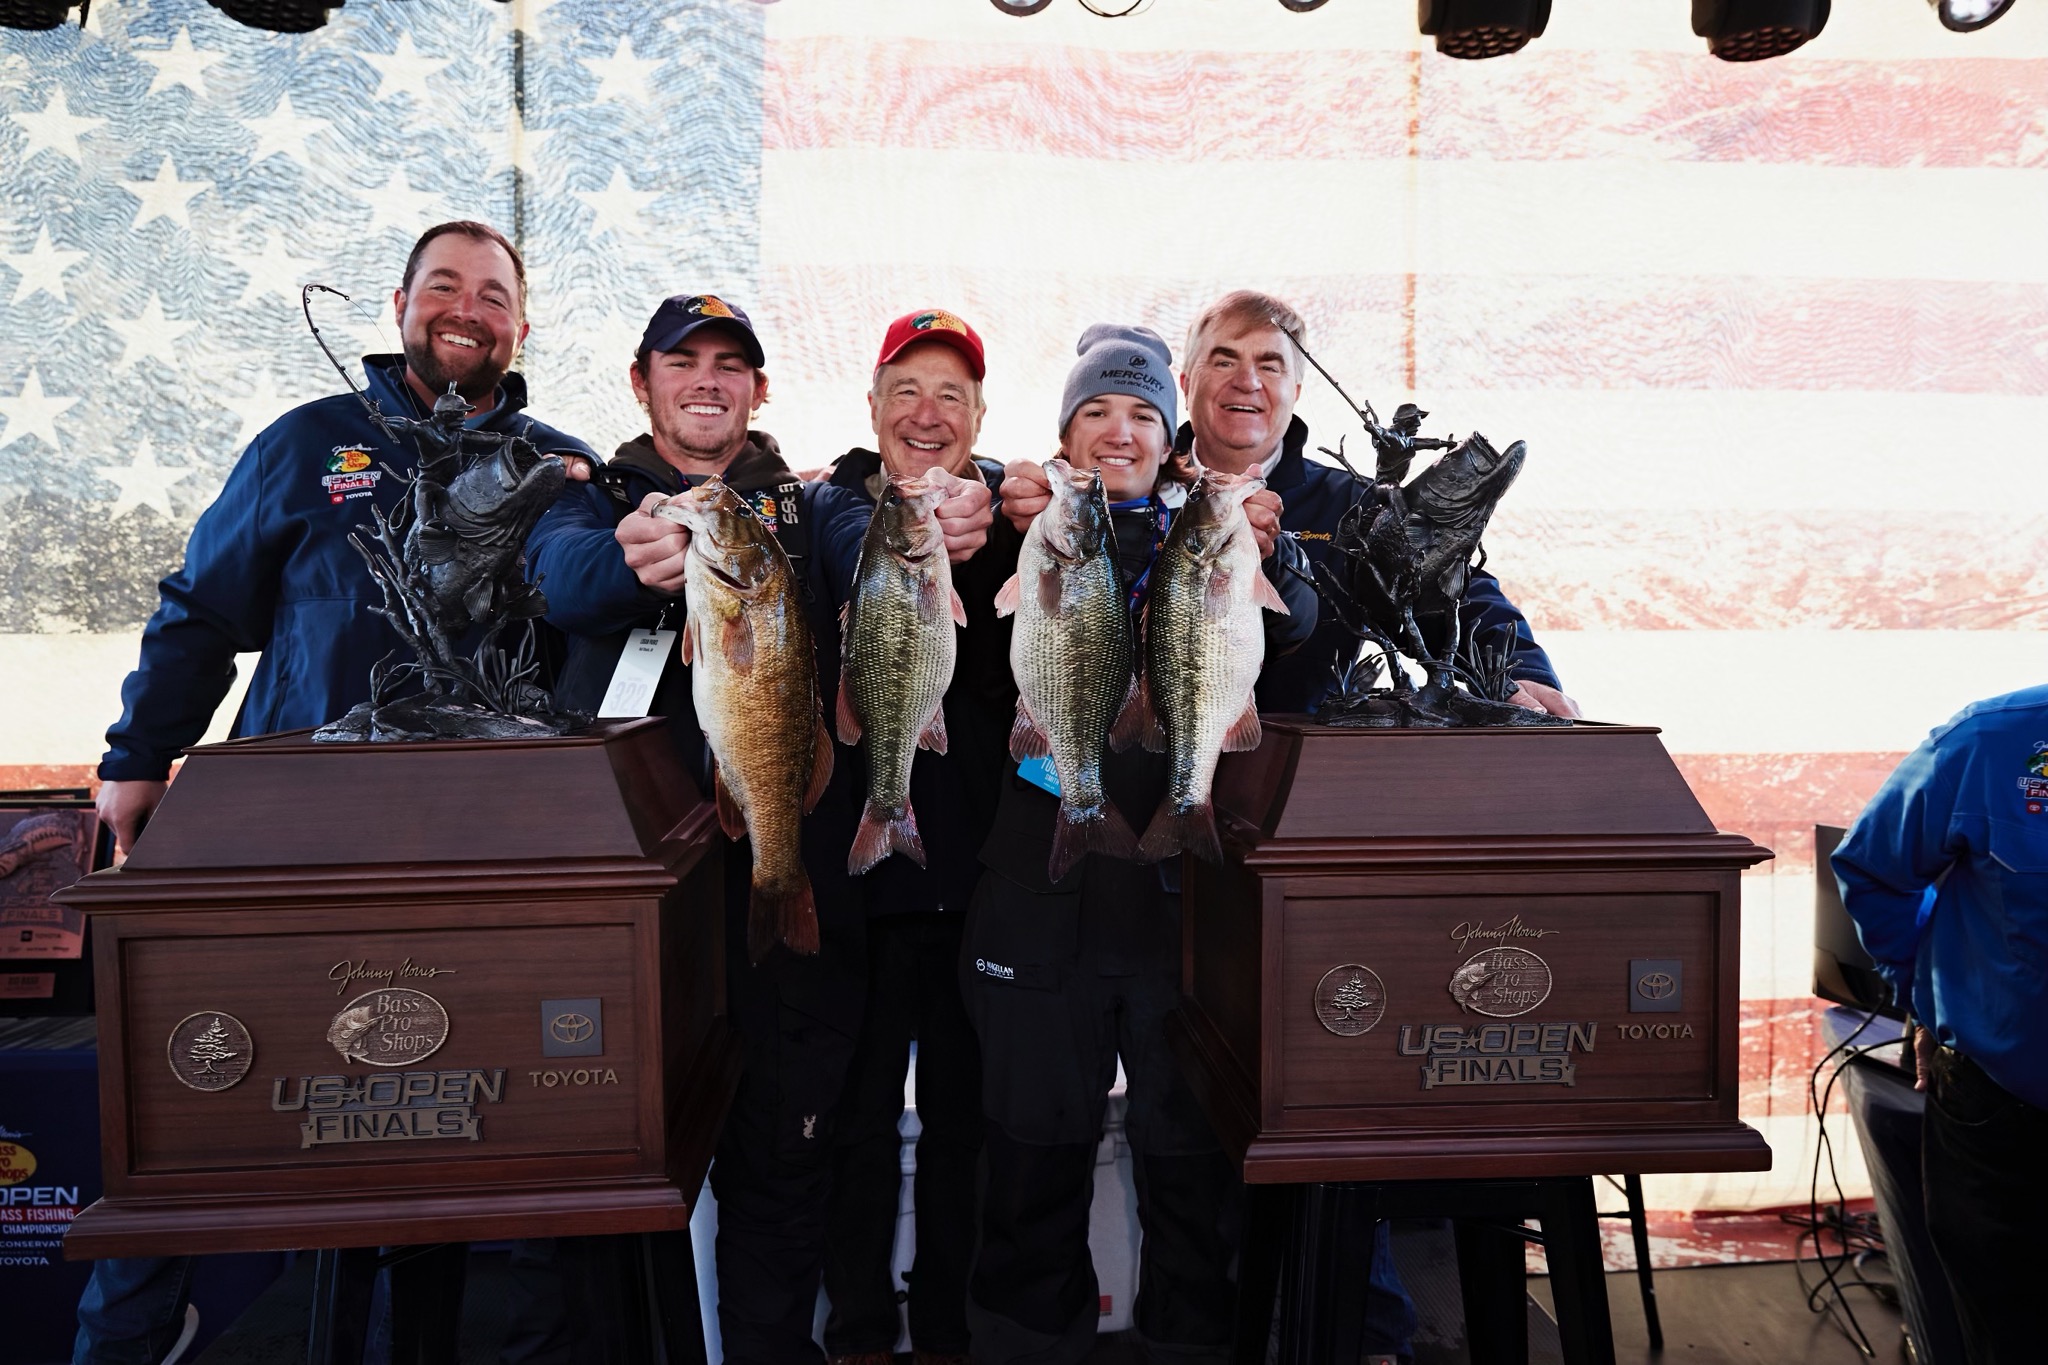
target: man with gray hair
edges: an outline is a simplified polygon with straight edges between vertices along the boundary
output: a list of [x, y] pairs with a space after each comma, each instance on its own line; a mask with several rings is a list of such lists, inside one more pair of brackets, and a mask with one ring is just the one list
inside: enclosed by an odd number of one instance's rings
[[[1235, 473], [1262, 463], [1269, 488], [1284, 505], [1278, 528], [1295, 535], [1311, 564], [1328, 563], [1338, 522], [1362, 492], [1348, 471], [1305, 458], [1309, 428], [1293, 413], [1302, 389], [1307, 324], [1293, 308], [1273, 296], [1239, 289], [1221, 297], [1199, 313], [1190, 327], [1180, 380], [1187, 410], [1175, 449], [1192, 452], [1204, 466]], [[1520, 683], [1512, 701], [1561, 716], [1579, 715], [1521, 612], [1506, 598], [1493, 574], [1475, 569], [1463, 611], [1464, 639], [1508, 647], [1511, 675]], [[1356, 653], [1357, 640], [1328, 614], [1305, 645], [1285, 659], [1271, 661], [1258, 686], [1260, 710], [1308, 712], [1335, 688], [1338, 666]]]

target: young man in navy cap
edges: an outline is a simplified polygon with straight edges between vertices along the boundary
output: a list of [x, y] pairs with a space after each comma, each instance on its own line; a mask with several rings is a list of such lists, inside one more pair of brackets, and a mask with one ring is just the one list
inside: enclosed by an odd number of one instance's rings
[[[649, 431], [621, 445], [597, 482], [568, 489], [529, 539], [529, 571], [546, 585], [551, 621], [573, 637], [557, 696], [567, 706], [597, 712], [632, 631], [680, 627], [689, 531], [645, 509], [716, 476], [745, 497], [777, 537], [796, 571], [817, 653], [821, 695], [829, 716], [838, 679], [838, 614], [849, 593], [866, 513], [845, 489], [800, 480], [783, 460], [774, 438], [748, 425], [768, 391], [764, 352], [744, 310], [714, 295], [672, 296], [655, 309], [631, 363], [629, 380], [649, 419]], [[821, 929], [822, 949], [812, 957], [778, 949], [756, 966], [745, 957], [750, 855], [737, 843], [727, 851], [727, 1014], [742, 1046], [743, 1075], [717, 1149], [710, 1185], [718, 1202], [718, 1315], [725, 1360], [735, 1365], [813, 1365], [821, 1359], [811, 1332], [823, 1256], [834, 1117], [860, 1021], [866, 986], [861, 907], [845, 867], [858, 809], [850, 764], [837, 763], [828, 790], [804, 822], [803, 847]], [[694, 707], [689, 670], [670, 648], [649, 711], [667, 717], [676, 753], [711, 798], [711, 760]], [[816, 718], [790, 717], [809, 730]]]
[[966, 1360], [965, 1283], [973, 1252], [976, 1166], [981, 1147], [980, 1051], [962, 1003], [956, 971], [965, 912], [981, 870], [977, 854], [991, 827], [997, 790], [1004, 778], [1015, 693], [1008, 666], [1009, 626], [994, 615], [993, 597], [1015, 567], [1020, 535], [993, 514], [992, 490], [1003, 469], [973, 454], [983, 414], [984, 351], [976, 330], [952, 312], [931, 307], [900, 316], [886, 328], [868, 396], [876, 449], [852, 448], [837, 463], [830, 479], [871, 510], [891, 476], [909, 479], [939, 468], [965, 481], [936, 511], [968, 624], [958, 629], [957, 665], [943, 704], [949, 742], [947, 752], [919, 751], [911, 773], [911, 800], [927, 851], [927, 867], [893, 855], [856, 880], [868, 907], [868, 1006], [838, 1128], [825, 1285], [832, 1307], [824, 1339], [834, 1365], [889, 1365], [900, 1329], [892, 1254], [897, 1223], [905, 1081], [913, 1038], [916, 1044], [916, 1255], [908, 1279], [909, 1332], [919, 1365]]

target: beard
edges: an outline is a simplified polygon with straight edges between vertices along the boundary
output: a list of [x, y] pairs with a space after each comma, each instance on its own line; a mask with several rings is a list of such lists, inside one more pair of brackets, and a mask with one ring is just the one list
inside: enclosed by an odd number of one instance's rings
[[682, 419], [658, 412], [652, 418], [651, 425], [665, 444], [694, 460], [711, 461], [728, 457], [745, 439], [746, 423], [743, 419], [720, 434], [707, 435], [700, 430], [686, 430]]
[[423, 338], [416, 344], [408, 340], [404, 345], [404, 355], [407, 367], [432, 393], [441, 394], [453, 383], [458, 394], [473, 403], [491, 398], [509, 370], [496, 362], [490, 350], [480, 345], [472, 357], [455, 364], [444, 364], [434, 351], [430, 338]]

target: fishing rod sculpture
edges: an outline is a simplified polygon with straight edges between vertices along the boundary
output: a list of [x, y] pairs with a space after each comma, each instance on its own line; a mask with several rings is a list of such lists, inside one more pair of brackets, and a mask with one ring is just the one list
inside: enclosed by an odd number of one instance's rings
[[[1358, 404], [1294, 337], [1303, 355], [1359, 416], [1375, 449], [1374, 475], [1366, 479], [1338, 449], [1323, 448], [1359, 481], [1359, 496], [1338, 524], [1328, 561], [1315, 565], [1315, 586], [1338, 622], [1359, 641], [1351, 660], [1340, 660], [1340, 687], [1317, 708], [1316, 719], [1330, 725], [1374, 728], [1569, 725], [1570, 720], [1509, 702], [1518, 685], [1508, 672], [1513, 646], [1466, 638], [1461, 613], [1472, 574], [1486, 562], [1481, 540], [1495, 508], [1520, 471], [1527, 449], [1519, 440], [1501, 452], [1475, 431], [1463, 441], [1419, 436], [1427, 412], [1403, 403], [1384, 426], [1370, 404]], [[1445, 451], [1412, 479], [1408, 475], [1418, 452]], [[1398, 660], [1404, 655], [1415, 662], [1425, 679], [1418, 689]]]
[[[314, 339], [379, 429], [396, 444], [410, 440], [419, 453], [418, 470], [409, 475], [384, 467], [408, 492], [391, 515], [372, 505], [372, 525], [358, 526], [349, 538], [381, 591], [382, 606], [370, 608], [390, 622], [414, 657], [398, 663], [396, 649], [371, 669], [371, 699], [313, 734], [320, 742], [525, 738], [563, 734], [588, 718], [559, 710], [538, 679], [540, 670], [531, 623], [547, 611], [546, 597], [523, 577], [526, 537], [566, 482], [565, 464], [517, 434], [465, 429], [470, 406], [450, 385], [425, 419], [389, 415], [354, 382], [320, 335], [309, 304], [316, 289], [350, 301], [341, 291], [313, 283], [302, 290], [302, 306]], [[509, 626], [518, 628], [518, 642], [509, 649], [499, 641]]]

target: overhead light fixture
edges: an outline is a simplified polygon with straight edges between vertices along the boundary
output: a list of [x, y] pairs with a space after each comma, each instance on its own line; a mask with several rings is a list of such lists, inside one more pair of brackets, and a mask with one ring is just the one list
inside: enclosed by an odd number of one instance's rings
[[1830, 0], [1693, 0], [1692, 23], [1695, 34], [1707, 38], [1710, 54], [1729, 62], [1749, 62], [1779, 57], [1804, 45], [1821, 32], [1830, 15]]
[[46, 31], [59, 27], [64, 21], [67, 13], [75, 4], [75, 0], [0, 0], [0, 27], [33, 31]]
[[2003, 16], [2012, 5], [2013, 0], [1929, 0], [1943, 26], [1955, 32], [1968, 32], [1983, 28]]
[[341, 7], [345, 0], [207, 0], [210, 5], [245, 26], [281, 33], [305, 33], [316, 29], [326, 24], [331, 10]]
[[1319, 8], [1327, 2], [1327, 0], [1278, 0], [1284, 9], [1294, 12], [1308, 12]]
[[1035, 14], [1045, 9], [1051, 4], [1051, 0], [990, 0], [996, 9], [1004, 13], [1016, 16], [1027, 16]]
[[1419, 0], [1419, 23], [1421, 34], [1436, 37], [1436, 51], [1446, 56], [1462, 59], [1484, 59], [1513, 53], [1544, 32], [1551, 12], [1551, 0]]

